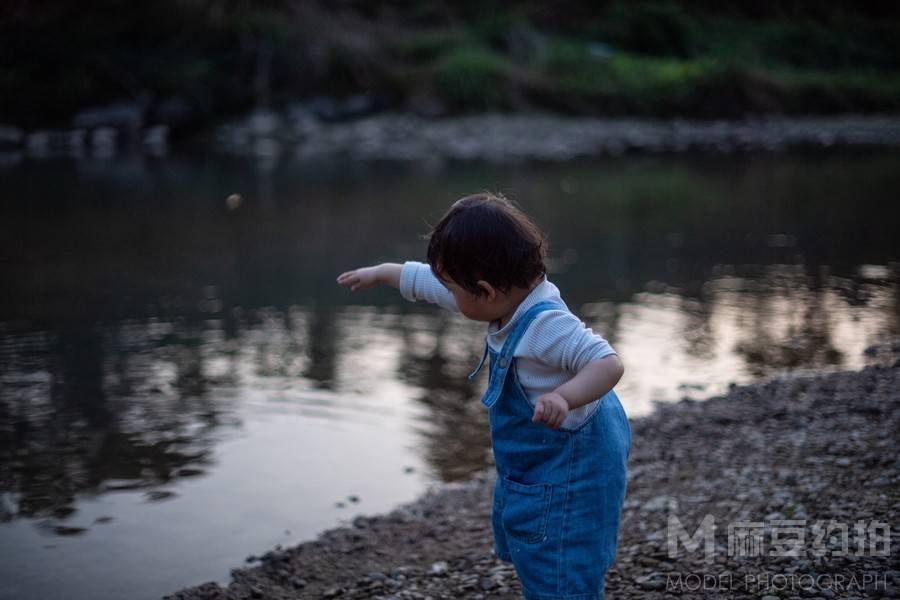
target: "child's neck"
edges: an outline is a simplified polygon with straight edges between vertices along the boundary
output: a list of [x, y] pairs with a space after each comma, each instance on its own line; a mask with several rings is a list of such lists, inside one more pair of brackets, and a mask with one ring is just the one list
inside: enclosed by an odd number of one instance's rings
[[506, 312], [498, 320], [498, 330], [503, 328], [509, 321], [515, 313], [519, 306], [543, 280], [543, 275], [534, 280], [528, 288], [517, 287], [512, 289], [508, 296], [508, 304], [506, 308]]

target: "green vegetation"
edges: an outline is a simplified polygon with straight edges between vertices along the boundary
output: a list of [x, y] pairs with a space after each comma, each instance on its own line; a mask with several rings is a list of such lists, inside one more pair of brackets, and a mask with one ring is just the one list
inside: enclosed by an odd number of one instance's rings
[[434, 70], [435, 84], [440, 95], [452, 108], [467, 109], [494, 109], [502, 104], [502, 92], [507, 75], [507, 68], [504, 60], [489, 50], [478, 46], [459, 46], [448, 52], [437, 61]]
[[78, 5], [55, 0], [37, 9], [20, 7], [0, 17], [0, 120], [24, 124], [66, 123], [78, 109], [119, 99], [145, 99], [151, 103], [174, 97], [185, 99], [201, 122], [241, 111], [261, 102], [280, 103], [318, 95], [343, 96], [367, 93], [375, 109], [411, 109], [424, 97], [452, 112], [490, 110], [551, 109], [579, 114], [718, 117], [767, 112], [803, 113], [900, 110], [900, 20], [895, 9], [854, 8], [853, 3], [760, 2], [708, 4], [667, 1], [569, 2], [552, 9], [536, 3], [444, 2], [433, 1], [368, 3], [361, 0], [339, 4], [271, 0], [249, 3], [236, 0], [165, 0], [142, 5], [103, 0], [88, 13]]

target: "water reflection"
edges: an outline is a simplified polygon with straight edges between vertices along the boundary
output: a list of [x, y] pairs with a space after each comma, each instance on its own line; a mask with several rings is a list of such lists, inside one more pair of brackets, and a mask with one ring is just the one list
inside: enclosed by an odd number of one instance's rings
[[[147, 498], [158, 501], [172, 496], [164, 487], [177, 478], [201, 476], [214, 465], [216, 434], [224, 426], [240, 426], [244, 413], [293, 409], [308, 418], [365, 422], [369, 413], [389, 413], [411, 403], [421, 409], [410, 423], [419, 438], [416, 449], [440, 480], [456, 480], [490, 464], [486, 417], [479, 400], [483, 380], [471, 382], [465, 377], [481, 356], [483, 327], [446, 312], [409, 307], [324, 309], [292, 305], [286, 309], [233, 310], [219, 319], [133, 320], [115, 325], [4, 336], [2, 349], [3, 498], [3, 519], [40, 518], [43, 526], [68, 536], [85, 528], [66, 528], [66, 520], [76, 512], [77, 496], [115, 490], [147, 490]], [[652, 402], [722, 393], [730, 385], [785, 370], [860, 367], [867, 346], [900, 334], [897, 276], [885, 268], [882, 279], [853, 282], [843, 278], [810, 276], [799, 266], [772, 265], [758, 277], [739, 276], [723, 266], [695, 298], [653, 282], [627, 302], [597, 302], [575, 307], [588, 324], [609, 337], [629, 367], [618, 391], [633, 417], [652, 409]]]
[[[159, 323], [149, 323], [143, 328], [127, 323], [115, 329], [89, 327], [42, 334], [3, 337], [0, 372], [4, 459], [2, 493], [12, 502], [4, 504], [6, 521], [16, 517], [40, 518], [45, 526], [66, 534], [75, 533], [61, 522], [75, 513], [77, 497], [116, 490], [157, 488], [176, 478], [200, 475], [211, 462], [211, 440], [207, 434], [221, 424], [218, 416], [225, 408], [219, 400], [212, 401], [205, 392], [210, 383], [191, 324], [176, 328], [169, 335], [160, 335]], [[148, 498], [159, 499], [162, 491], [156, 490]]]
[[[653, 401], [673, 401], [686, 396], [695, 398], [724, 393], [732, 383], [744, 383], [783, 372], [835, 368], [861, 368], [865, 363], [865, 349], [873, 344], [890, 341], [900, 333], [898, 325], [897, 273], [891, 279], [864, 285], [867, 302], [855, 302], [843, 295], [844, 280], [832, 277], [821, 279], [806, 276], [802, 268], [774, 266], [758, 278], [722, 276], [706, 282], [699, 297], [691, 298], [670, 290], [638, 293], [633, 301], [619, 305], [621, 335], [616, 344], [628, 366], [620, 388], [632, 416], [651, 409]], [[602, 328], [603, 319], [594, 320]]]
[[461, 480], [491, 464], [490, 441], [487, 425], [487, 417], [480, 400], [480, 386], [468, 379], [468, 374], [481, 355], [480, 339], [484, 334], [483, 329], [447, 312], [435, 315], [418, 315], [414, 318], [405, 319], [400, 331], [405, 345], [399, 357], [400, 376], [422, 391], [413, 398], [427, 409], [427, 420], [417, 428], [423, 439], [424, 454], [427, 461], [443, 481]]
[[[550, 233], [552, 278], [574, 311], [615, 345], [627, 367], [618, 392], [631, 417], [651, 411], [654, 402], [722, 394], [730, 385], [791, 371], [862, 366], [866, 347], [900, 336], [900, 269], [895, 238], [900, 209], [893, 199], [900, 187], [894, 155], [851, 155], [606, 160], [562, 165], [456, 165], [437, 171], [409, 165], [308, 168], [276, 166], [264, 171], [229, 162], [187, 162], [96, 171], [65, 163], [27, 164], [3, 174], [8, 187], [30, 201], [0, 204], [0, 255], [8, 258], [0, 304], [0, 524], [0, 581], [14, 581], [16, 597], [44, 597], [70, 587], [74, 597], [116, 597], [103, 582], [140, 580], [148, 598], [207, 579], [221, 579], [250, 552], [307, 538], [357, 511], [380, 512], [421, 492], [429, 481], [461, 479], [491, 464], [486, 414], [479, 400], [485, 377], [466, 379], [483, 352], [483, 326], [432, 307], [404, 302], [392, 289], [352, 295], [332, 283], [335, 274], [353, 265], [422, 257], [421, 235], [452, 199], [475, 188], [499, 189], [518, 197]], [[62, 567], [52, 578], [36, 567], [48, 554]], [[238, 207], [223, 201], [234, 192], [245, 196]], [[72, 587], [73, 572], [89, 581]], [[59, 197], [59, 184], [73, 192]]]

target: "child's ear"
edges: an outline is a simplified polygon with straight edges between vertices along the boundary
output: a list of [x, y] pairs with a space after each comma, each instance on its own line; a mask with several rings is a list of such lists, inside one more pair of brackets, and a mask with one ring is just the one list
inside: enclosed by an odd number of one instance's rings
[[476, 284], [486, 292], [486, 301], [494, 301], [497, 296], [497, 290], [487, 282], [483, 280], [478, 280]]

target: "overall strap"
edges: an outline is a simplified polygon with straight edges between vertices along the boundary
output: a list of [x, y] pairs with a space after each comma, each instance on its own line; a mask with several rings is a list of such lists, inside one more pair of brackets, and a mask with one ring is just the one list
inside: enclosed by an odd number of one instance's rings
[[483, 355], [474, 371], [468, 375], [468, 379], [471, 380], [479, 373], [485, 361], [488, 354], [488, 344], [485, 339], [485, 347]]
[[[513, 354], [520, 340], [535, 317], [543, 311], [561, 308], [557, 302], [547, 300], [538, 303], [529, 308], [517, 321], [507, 338], [497, 358], [497, 363], [492, 370], [487, 390], [481, 401], [490, 408], [498, 399], [504, 385], [509, 368], [512, 362]], [[469, 379], [473, 378], [481, 368], [488, 353], [488, 346], [486, 341], [484, 355], [475, 371], [469, 375]]]

